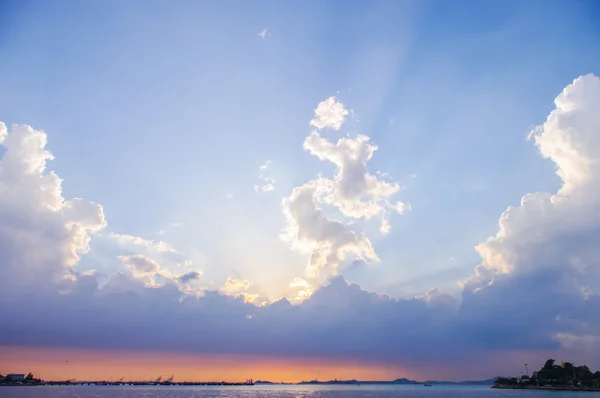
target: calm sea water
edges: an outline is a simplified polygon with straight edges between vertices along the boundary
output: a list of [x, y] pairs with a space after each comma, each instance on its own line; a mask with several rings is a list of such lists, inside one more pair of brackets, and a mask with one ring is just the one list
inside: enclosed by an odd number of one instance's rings
[[208, 398], [213, 397], [236, 398], [255, 398], [259, 397], [276, 398], [347, 398], [358, 397], [381, 398], [397, 397], [408, 398], [414, 397], [433, 398], [515, 398], [524, 397], [539, 398], [543, 397], [562, 398], [600, 398], [600, 393], [592, 392], [558, 392], [510, 390], [499, 390], [478, 386], [447, 386], [435, 385], [431, 387], [426, 387], [421, 385], [409, 386], [364, 386], [258, 386], [236, 387], [214, 387], [196, 386], [192, 387], [176, 386], [142, 386], [138, 387], [130, 386], [87, 386], [55, 387], [46, 386], [34, 387], [0, 387], [0, 398]]

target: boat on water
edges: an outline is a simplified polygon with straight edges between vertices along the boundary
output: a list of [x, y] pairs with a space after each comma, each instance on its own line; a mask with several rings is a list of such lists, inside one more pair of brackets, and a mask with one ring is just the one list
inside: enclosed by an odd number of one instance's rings
[[424, 386], [428, 386], [429, 387], [433, 385], [431, 384], [429, 384], [425, 383]]

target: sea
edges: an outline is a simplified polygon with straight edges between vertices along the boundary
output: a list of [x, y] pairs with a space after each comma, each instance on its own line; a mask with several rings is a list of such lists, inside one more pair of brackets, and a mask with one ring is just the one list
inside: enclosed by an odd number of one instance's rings
[[600, 398], [600, 392], [531, 391], [523, 390], [505, 390], [493, 389], [487, 386], [434, 385], [430, 387], [421, 385], [363, 385], [359, 386], [341, 385], [257, 385], [253, 386], [234, 386], [230, 387], [204, 386], [46, 386], [24, 387], [0, 387], [0, 398], [214, 398], [218, 397], [229, 398], [350, 398], [360, 397], [379, 398], [399, 397], [406, 398], [501, 398], [505, 397], [510, 398], [528, 397], [535, 398], [549, 397], [556, 398]]

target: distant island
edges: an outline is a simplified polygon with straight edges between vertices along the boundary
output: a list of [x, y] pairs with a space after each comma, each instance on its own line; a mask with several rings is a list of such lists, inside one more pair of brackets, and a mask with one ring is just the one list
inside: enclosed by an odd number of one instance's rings
[[580, 391], [600, 391], [600, 371], [592, 372], [586, 365], [576, 366], [569, 362], [564, 362], [560, 365], [556, 365], [554, 359], [548, 359], [540, 370], [533, 372], [531, 376], [527, 374], [518, 378], [514, 377], [510, 378], [502, 377], [496, 379], [492, 388], [511, 389], [559, 390]]
[[64, 381], [47, 381], [34, 377], [32, 373], [25, 374], [8, 374], [4, 376], [0, 374], [0, 386], [66, 385], [186, 385], [236, 385], [243, 386], [259, 384], [286, 385], [419, 385], [431, 386], [436, 385], [488, 385], [493, 388], [506, 389], [568, 390], [573, 391], [600, 391], [600, 371], [592, 372], [586, 365], [576, 366], [569, 362], [564, 362], [558, 366], [553, 359], [548, 359], [540, 370], [518, 377], [497, 377], [490, 379], [475, 381], [462, 381], [458, 382], [429, 380], [423, 381], [412, 380], [407, 378], [399, 378], [387, 381], [361, 380], [354, 379], [344, 380], [332, 379], [334, 380], [320, 381], [315, 379], [296, 383], [276, 382], [261, 380], [254, 381], [250, 378], [244, 382], [195, 382], [187, 381], [175, 382], [172, 375], [169, 379], [158, 378], [152, 381], [104, 381], [77, 381], [73, 379]]
[[124, 377], [117, 381], [98, 380], [96, 381], [77, 381], [73, 379], [57, 381], [48, 381], [33, 377], [32, 373], [26, 374], [28, 375], [11, 373], [4, 376], [0, 374], [0, 387], [5, 386], [40, 386], [44, 385], [51, 386], [81, 385], [98, 386], [124, 386], [128, 385], [133, 386], [225, 386], [250, 386], [255, 384], [252, 379], [248, 379], [244, 382], [212, 381], [207, 381], [203, 382], [199, 381], [174, 381], [174, 375], [164, 380], [161, 376], [155, 380], [143, 381], [124, 381]]
[[294, 384], [302, 385], [306, 384], [329, 385], [349, 384], [354, 385], [372, 385], [383, 384], [387, 385], [391, 384], [398, 385], [426, 384], [430, 385], [439, 384], [466, 385], [493, 385], [495, 378], [478, 381], [463, 381], [459, 382], [445, 381], [437, 381], [433, 380], [421, 381], [413, 380], [405, 378], [398, 378], [398, 379], [387, 381], [380, 381], [358, 380], [354, 379], [348, 380], [337, 380], [337, 379], [325, 381], [312, 380], [310, 381], [304, 381]]
[[75, 381], [74, 379], [61, 381], [48, 381], [32, 376], [34, 375], [30, 373], [26, 375], [22, 374], [9, 374], [5, 376], [0, 374], [0, 386], [22, 386], [45, 385], [238, 385], [242, 386], [247, 385], [352, 385], [408, 385], [421, 384], [430, 385], [443, 384], [466, 385], [492, 385], [497, 378], [478, 381], [463, 381], [459, 382], [443, 381], [419, 381], [403, 378], [387, 381], [359, 380], [354, 379], [348, 380], [339, 380], [337, 379], [325, 381], [312, 380], [295, 383], [285, 382], [275, 382], [263, 380], [254, 381], [250, 379], [243, 382], [192, 382], [188, 381], [178, 382], [174, 381], [172, 375], [170, 379], [162, 380], [160, 378], [150, 381], [124, 381], [123, 379], [116, 381]]

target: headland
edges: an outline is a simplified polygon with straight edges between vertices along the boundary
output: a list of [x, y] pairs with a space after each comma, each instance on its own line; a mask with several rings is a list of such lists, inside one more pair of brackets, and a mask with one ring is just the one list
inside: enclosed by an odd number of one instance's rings
[[542, 368], [534, 372], [530, 376], [525, 363], [525, 368], [526, 374], [519, 377], [500, 377], [495, 380], [492, 388], [505, 389], [551, 390], [558, 391], [592, 391], [596, 392], [600, 391], [600, 371], [593, 372], [585, 365], [576, 366], [572, 363], [568, 362], [563, 362], [559, 365], [556, 364], [554, 359], [548, 359]]

